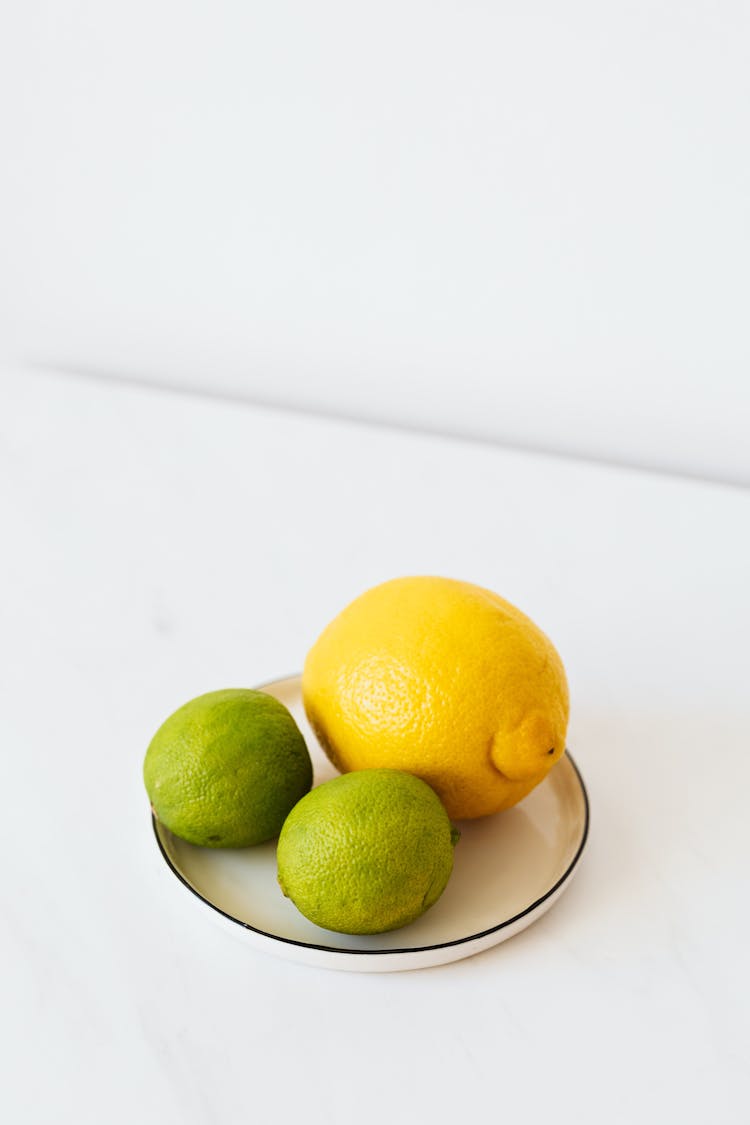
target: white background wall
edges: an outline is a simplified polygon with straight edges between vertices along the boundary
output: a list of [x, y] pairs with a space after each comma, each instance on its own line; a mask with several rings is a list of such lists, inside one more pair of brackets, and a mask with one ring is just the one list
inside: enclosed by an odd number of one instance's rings
[[750, 5], [726, 0], [502, 2], [403, 0], [364, 4], [332, 0], [129, 1], [7, 0], [0, 37], [0, 355], [161, 382], [750, 483]]

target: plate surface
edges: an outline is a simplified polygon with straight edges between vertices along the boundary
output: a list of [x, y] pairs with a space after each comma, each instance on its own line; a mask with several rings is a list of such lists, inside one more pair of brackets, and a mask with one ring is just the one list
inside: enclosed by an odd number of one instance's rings
[[[282, 894], [276, 880], [276, 841], [248, 849], [205, 849], [183, 842], [154, 820], [153, 827], [162, 854], [172, 873], [207, 907], [214, 918], [254, 946], [286, 958], [323, 967], [361, 971], [390, 971], [428, 967], [464, 958], [492, 946], [521, 931], [546, 912], [566, 888], [582, 854], [588, 833], [589, 807], [583, 780], [569, 753], [565, 753], [546, 778], [524, 801], [510, 810], [481, 820], [457, 822], [462, 834], [455, 851], [454, 871], [442, 897], [426, 914], [407, 927], [381, 935], [359, 937], [334, 933], [308, 922]], [[262, 685], [262, 689], [289, 707], [305, 738], [313, 761], [315, 785], [337, 775], [313, 736], [302, 706], [300, 677], [293, 677]]]

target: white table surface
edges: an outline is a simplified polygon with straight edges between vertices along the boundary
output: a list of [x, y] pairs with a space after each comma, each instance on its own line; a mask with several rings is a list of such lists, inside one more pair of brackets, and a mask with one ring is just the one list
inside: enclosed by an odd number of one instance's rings
[[[232, 1125], [236, 1122], [743, 1122], [747, 1120], [748, 984], [748, 885], [750, 493], [738, 490], [85, 380], [7, 371], [0, 382], [0, 594], [3, 895], [0, 904], [2, 1115], [9, 1123]], [[319, 971], [263, 956], [217, 928], [204, 908], [170, 877], [154, 845], [140, 770], [146, 743], [167, 713], [200, 691], [259, 682], [297, 669], [317, 632], [351, 597], [383, 578], [423, 571], [462, 577], [494, 588], [532, 615], [555, 640], [569, 670], [573, 706], [569, 743], [588, 783], [593, 815], [588, 850], [569, 892], [538, 924], [494, 950], [441, 969], [380, 976]]]

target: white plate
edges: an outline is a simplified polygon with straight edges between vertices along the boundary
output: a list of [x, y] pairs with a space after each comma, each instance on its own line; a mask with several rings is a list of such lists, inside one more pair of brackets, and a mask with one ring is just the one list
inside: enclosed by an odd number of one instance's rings
[[[160, 849], [172, 873], [208, 908], [215, 919], [254, 946], [292, 960], [323, 967], [360, 971], [390, 971], [429, 967], [470, 956], [517, 934], [545, 913], [567, 887], [586, 843], [589, 818], [588, 801], [583, 780], [569, 753], [565, 753], [542, 784], [514, 809], [480, 820], [460, 822], [461, 838], [456, 848], [454, 870], [443, 896], [425, 915], [407, 927], [381, 935], [358, 937], [327, 931], [306, 920], [282, 894], [276, 880], [276, 841], [245, 849], [205, 849], [183, 842], [154, 820], [153, 826]], [[337, 774], [314, 738], [303, 710], [299, 676], [264, 684], [261, 688], [284, 703], [293, 714], [305, 738], [313, 761], [315, 785]]]

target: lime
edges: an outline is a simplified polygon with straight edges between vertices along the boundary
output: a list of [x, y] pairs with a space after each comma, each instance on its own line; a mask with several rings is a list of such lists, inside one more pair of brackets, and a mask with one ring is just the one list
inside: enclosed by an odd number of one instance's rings
[[291, 811], [281, 831], [277, 851], [279, 882], [283, 892], [309, 920], [327, 929], [350, 934], [371, 934], [395, 929], [414, 921], [438, 900], [448, 882], [453, 866], [453, 846], [459, 835], [453, 831], [447, 813], [433, 789], [416, 777], [396, 769], [359, 770], [322, 784], [304, 797]]
[[147, 750], [144, 765], [144, 781], [156, 817], [175, 835], [193, 844], [211, 847], [242, 847], [259, 843], [277, 836], [288, 812], [312, 785], [312, 766], [305, 742], [291, 714], [280, 702], [263, 692], [246, 689], [228, 689], [200, 695], [174, 712], [156, 732]]

